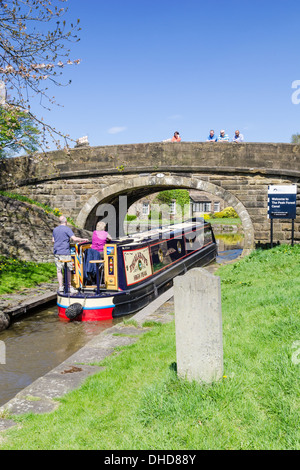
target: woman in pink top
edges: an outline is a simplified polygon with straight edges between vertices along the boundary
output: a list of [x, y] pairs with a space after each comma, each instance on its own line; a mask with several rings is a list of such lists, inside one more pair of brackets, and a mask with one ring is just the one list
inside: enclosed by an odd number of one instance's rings
[[174, 134], [173, 138], [170, 140], [173, 142], [180, 142], [181, 140], [181, 138], [178, 131], [177, 130]]
[[106, 226], [107, 225], [103, 222], [98, 222], [96, 226], [96, 229], [93, 233], [92, 238], [92, 243], [91, 248], [96, 250], [99, 251], [102, 256], [103, 256], [103, 252], [104, 246], [107, 241], [112, 239], [110, 235], [104, 230]]

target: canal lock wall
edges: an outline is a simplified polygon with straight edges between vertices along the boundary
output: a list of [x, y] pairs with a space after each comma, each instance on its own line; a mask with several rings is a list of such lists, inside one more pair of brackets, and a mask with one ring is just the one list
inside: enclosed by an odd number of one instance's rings
[[[0, 195], [0, 253], [5, 256], [10, 257], [14, 257], [26, 261], [33, 261], [38, 263], [45, 262], [54, 262], [53, 252], [52, 233], [53, 229], [60, 223], [59, 218], [51, 214], [36, 206]], [[91, 238], [91, 232], [71, 227], [75, 235], [84, 238]]]

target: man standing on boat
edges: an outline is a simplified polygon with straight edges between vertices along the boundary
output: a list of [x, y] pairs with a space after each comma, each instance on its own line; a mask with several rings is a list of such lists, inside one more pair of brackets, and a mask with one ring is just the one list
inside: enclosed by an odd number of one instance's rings
[[57, 270], [57, 275], [59, 286], [59, 292], [63, 292], [63, 277], [62, 272], [63, 266], [65, 261], [68, 260], [67, 266], [68, 268], [68, 289], [71, 294], [77, 292], [71, 285], [71, 274], [70, 272], [73, 268], [73, 264], [71, 258], [70, 240], [77, 242], [86, 242], [89, 240], [77, 237], [76, 237], [70, 227], [67, 226], [67, 220], [65, 216], [60, 216], [60, 225], [55, 228], [54, 227], [52, 240], [54, 245], [53, 251]]

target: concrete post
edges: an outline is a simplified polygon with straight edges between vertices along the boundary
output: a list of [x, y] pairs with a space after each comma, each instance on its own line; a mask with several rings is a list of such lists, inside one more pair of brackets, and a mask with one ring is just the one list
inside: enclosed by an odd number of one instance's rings
[[180, 377], [190, 380], [209, 383], [221, 378], [223, 374], [223, 352], [221, 298], [220, 278], [211, 274], [207, 270], [200, 268], [194, 268], [185, 274], [174, 279], [175, 328], [176, 335], [177, 372]]

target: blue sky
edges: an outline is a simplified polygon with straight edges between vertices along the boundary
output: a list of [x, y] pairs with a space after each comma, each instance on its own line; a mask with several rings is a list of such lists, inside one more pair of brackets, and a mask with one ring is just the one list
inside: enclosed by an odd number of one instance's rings
[[231, 138], [238, 128], [249, 142], [290, 142], [291, 135], [300, 131], [300, 104], [292, 103], [292, 82], [300, 79], [299, 56], [299, 29], [300, 0], [217, 0], [213, 1], [191, 0], [69, 0], [68, 18], [81, 20], [80, 42], [72, 45], [71, 59], [81, 58], [81, 65], [64, 69], [64, 77], [73, 81], [69, 87], [52, 89], [56, 99], [63, 107], [53, 107], [51, 113], [42, 112], [44, 118], [56, 127], [76, 138], [87, 135], [91, 146], [152, 142], [170, 138], [177, 129], [184, 141], [205, 141], [211, 127], [218, 133], [223, 127]]

